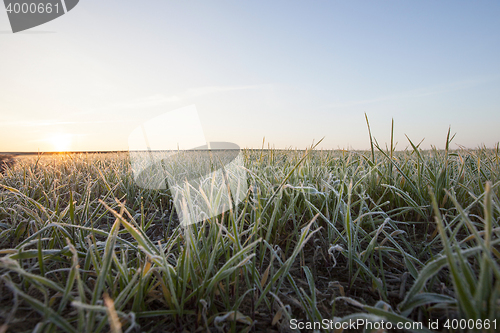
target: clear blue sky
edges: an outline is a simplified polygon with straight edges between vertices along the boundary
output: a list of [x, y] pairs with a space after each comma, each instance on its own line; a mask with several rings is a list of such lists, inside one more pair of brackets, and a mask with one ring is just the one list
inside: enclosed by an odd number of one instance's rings
[[380, 143], [389, 142], [391, 118], [395, 120], [395, 135], [400, 149], [409, 145], [404, 134], [418, 142], [425, 137], [423, 148], [433, 145], [443, 147], [448, 127], [458, 134], [453, 142], [473, 148], [481, 144], [491, 147], [500, 140], [500, 1], [275, 1], [111, 1], [81, 0], [78, 6], [61, 18], [22, 33], [12, 35], [5, 10], [0, 7], [0, 151], [101, 150], [127, 150], [130, 132], [145, 120], [184, 106], [196, 104], [207, 140], [233, 142], [243, 147], [260, 147], [263, 137], [277, 148], [290, 147], [304, 148], [325, 136], [321, 147], [367, 149], [369, 142], [364, 116], [365, 111], [370, 119], [373, 133]]

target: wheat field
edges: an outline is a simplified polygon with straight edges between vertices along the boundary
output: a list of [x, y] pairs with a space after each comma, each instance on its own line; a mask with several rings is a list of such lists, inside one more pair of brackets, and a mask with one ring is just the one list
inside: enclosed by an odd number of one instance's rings
[[[180, 226], [170, 190], [143, 190], [134, 183], [128, 154], [60, 154], [19, 157], [16, 164], [7, 166], [0, 178], [0, 332], [299, 332], [291, 324], [294, 320], [320, 322], [326, 319], [338, 323], [356, 319], [397, 323], [422, 322], [423, 326], [409, 331], [458, 331], [443, 326], [447, 319], [462, 319], [494, 323], [500, 316], [500, 189], [500, 148], [450, 149], [451, 136], [448, 131], [445, 149], [422, 150], [409, 139], [407, 149], [397, 152], [392, 144], [383, 148], [372, 138], [369, 151], [318, 150], [313, 147], [306, 150], [241, 150], [247, 174], [248, 190], [240, 204], [217, 216], [186, 227]], [[427, 322], [441, 320], [437, 329], [427, 328]], [[492, 325], [474, 330], [494, 332]], [[334, 331], [319, 327], [318, 332]]]

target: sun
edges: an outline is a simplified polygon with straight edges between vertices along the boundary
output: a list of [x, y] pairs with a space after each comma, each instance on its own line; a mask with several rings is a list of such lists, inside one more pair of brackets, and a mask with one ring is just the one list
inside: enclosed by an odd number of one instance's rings
[[54, 133], [50, 138], [49, 140], [53, 147], [55, 151], [62, 152], [67, 151], [70, 149], [72, 142], [72, 135], [65, 133]]

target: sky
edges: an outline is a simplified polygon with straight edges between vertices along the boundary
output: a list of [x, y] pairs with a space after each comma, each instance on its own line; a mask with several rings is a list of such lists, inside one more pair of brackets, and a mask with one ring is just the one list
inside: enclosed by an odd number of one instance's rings
[[206, 141], [226, 141], [248, 148], [260, 148], [265, 137], [265, 147], [304, 149], [324, 137], [319, 149], [368, 149], [370, 144], [365, 116], [369, 118], [372, 134], [383, 145], [390, 140], [391, 122], [394, 118], [394, 134], [398, 150], [410, 146], [405, 134], [415, 143], [423, 139], [422, 148], [444, 148], [448, 127], [456, 136], [451, 147], [493, 147], [500, 139], [500, 1], [347, 1], [343, 0], [291, 1], [114, 1], [82, 0], [73, 10], [55, 20], [23, 32], [12, 34], [5, 9], [0, 7], [0, 152], [40, 151], [100, 151], [129, 149], [129, 136], [144, 123], [168, 112], [195, 105]]

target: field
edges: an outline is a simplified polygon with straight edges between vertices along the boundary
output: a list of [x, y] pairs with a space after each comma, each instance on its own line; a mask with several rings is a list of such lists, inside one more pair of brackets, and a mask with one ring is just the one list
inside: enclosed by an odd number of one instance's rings
[[[247, 171], [248, 189], [242, 202], [223, 214], [184, 228], [180, 227], [170, 190], [143, 190], [134, 183], [128, 154], [65, 154], [21, 157], [0, 176], [0, 332], [184, 332], [293, 332], [294, 320], [320, 322], [326, 319], [338, 322], [360, 319], [410, 324], [414, 322], [425, 324], [410, 331], [461, 331], [444, 327], [447, 319], [468, 319], [480, 331], [495, 331], [493, 324], [500, 326], [500, 296], [500, 190], [500, 150], [487, 148], [451, 150], [449, 133], [444, 150], [423, 150], [409, 140], [409, 149], [397, 152], [392, 145], [383, 149], [373, 140], [370, 151], [274, 150], [242, 150], [243, 160]], [[427, 329], [428, 321], [439, 321], [439, 328]], [[321, 326], [317, 331], [330, 331]]]

